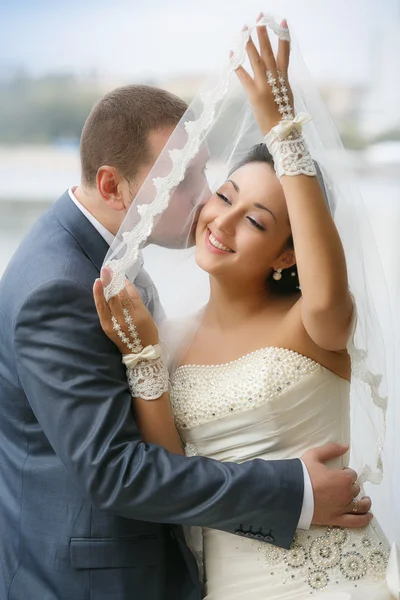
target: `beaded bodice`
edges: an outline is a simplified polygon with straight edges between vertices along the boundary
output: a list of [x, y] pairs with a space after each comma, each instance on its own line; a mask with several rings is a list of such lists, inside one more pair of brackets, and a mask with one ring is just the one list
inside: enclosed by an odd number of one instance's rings
[[189, 451], [221, 460], [232, 460], [240, 462], [256, 455], [261, 458], [298, 458], [307, 448], [329, 441], [349, 441], [349, 383], [337, 376], [309, 358], [284, 348], [266, 347], [222, 365], [183, 365], [176, 370], [172, 380], [171, 401], [176, 425]]
[[[172, 380], [171, 399], [176, 425], [185, 444], [188, 456], [197, 454], [223, 461], [241, 462], [255, 458], [270, 460], [300, 457], [308, 449], [330, 441], [349, 442], [349, 383], [309, 358], [289, 350], [269, 347], [258, 350], [223, 365], [184, 365], [176, 370]], [[246, 564], [246, 571], [254, 579], [262, 573], [267, 577], [265, 584], [271, 598], [281, 598], [280, 585], [287, 589], [301, 590], [307, 595], [324, 589], [332, 583], [349, 586], [354, 591], [366, 576], [378, 581], [383, 579], [387, 558], [386, 547], [371, 525], [367, 530], [359, 531], [330, 530], [322, 527], [313, 528], [308, 532], [299, 531], [292, 548], [288, 551], [215, 530], [204, 530], [205, 559], [209, 590], [218, 589], [226, 568], [226, 577], [232, 578], [231, 562], [237, 560], [240, 565]], [[339, 458], [335, 466], [342, 467], [347, 464]], [[272, 592], [271, 584], [278, 586], [276, 597]], [[230, 597], [222, 587], [221, 597]]]
[[177, 370], [173, 382], [172, 402], [177, 429], [184, 429], [203, 424], [229, 415], [261, 406], [267, 401], [282, 395], [304, 377], [318, 369], [319, 365], [310, 359], [289, 350], [274, 348], [265, 348], [246, 355], [238, 359], [222, 365], [184, 365]]

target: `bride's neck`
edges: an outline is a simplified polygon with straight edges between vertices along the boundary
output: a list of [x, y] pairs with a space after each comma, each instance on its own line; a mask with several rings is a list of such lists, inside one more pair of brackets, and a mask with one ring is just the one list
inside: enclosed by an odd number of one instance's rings
[[224, 329], [228, 329], [236, 327], [254, 317], [265, 309], [269, 302], [269, 297], [265, 289], [252, 289], [248, 286], [226, 285], [210, 277], [210, 298], [206, 308], [205, 315], [209, 323]]

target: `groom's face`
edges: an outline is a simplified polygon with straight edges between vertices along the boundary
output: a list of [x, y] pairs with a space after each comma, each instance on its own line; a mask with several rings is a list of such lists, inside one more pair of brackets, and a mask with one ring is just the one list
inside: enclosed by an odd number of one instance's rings
[[[200, 210], [206, 201], [212, 196], [205, 174], [205, 170], [208, 158], [208, 151], [205, 143], [201, 149], [187, 167], [184, 178], [171, 192], [168, 206], [159, 218], [154, 227], [148, 242], [161, 246], [172, 248], [181, 248], [195, 245], [195, 231]], [[152, 176], [161, 177], [168, 176], [172, 168], [172, 162], [168, 152], [161, 153], [173, 130], [170, 130], [166, 140], [164, 132], [154, 132], [150, 139], [154, 160], [158, 162], [154, 174], [150, 173], [148, 180], [144, 183], [143, 192], [143, 197], [151, 200], [155, 198]], [[183, 147], [186, 140], [177, 138], [176, 134], [171, 147]], [[139, 194], [135, 199], [135, 204], [144, 204]]]

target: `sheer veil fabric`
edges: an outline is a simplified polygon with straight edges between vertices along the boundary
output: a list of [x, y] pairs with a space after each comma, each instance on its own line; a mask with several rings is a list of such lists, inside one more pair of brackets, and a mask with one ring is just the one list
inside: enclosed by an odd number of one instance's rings
[[[196, 266], [193, 247], [195, 226], [200, 207], [223, 180], [230, 169], [263, 137], [254, 120], [249, 103], [234, 73], [238, 65], [246, 63], [245, 47], [249, 35], [253, 35], [256, 26], [266, 24], [272, 33], [272, 40], [288, 36], [288, 30], [279, 27], [280, 20], [265, 14], [262, 20], [238, 34], [232, 54], [220, 71], [211, 75], [184, 115], [137, 195], [105, 260], [114, 275], [106, 293], [110, 298], [121, 290], [126, 275], [132, 280], [140, 269], [143, 261], [146, 270], [154, 280], [167, 316], [166, 320], [159, 324], [161, 335], [169, 348], [172, 371], [176, 365], [180, 352], [191, 339], [201, 319], [201, 309], [207, 301], [209, 292], [208, 276]], [[349, 345], [352, 362], [351, 407], [352, 438], [351, 464], [360, 474], [360, 481], [374, 500], [374, 510], [390, 542], [400, 543], [400, 527], [396, 507], [399, 492], [400, 468], [396, 460], [399, 443], [396, 438], [396, 425], [399, 421], [399, 409], [396, 405], [395, 350], [394, 330], [385, 278], [364, 201], [354, 181], [347, 156], [334, 125], [315, 85], [304, 64], [298, 46], [291, 33], [291, 58], [289, 77], [295, 100], [295, 111], [309, 113], [313, 119], [302, 130], [313, 158], [318, 163], [323, 179], [327, 200], [339, 231], [346, 253], [351, 291], [354, 297], [357, 313], [354, 336]]]

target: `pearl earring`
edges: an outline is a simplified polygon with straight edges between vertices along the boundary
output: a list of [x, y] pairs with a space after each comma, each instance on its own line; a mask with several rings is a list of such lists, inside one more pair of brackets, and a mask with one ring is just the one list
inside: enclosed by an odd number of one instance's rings
[[282, 268], [278, 268], [274, 273], [273, 275], [273, 279], [276, 281], [278, 281], [282, 279]]

